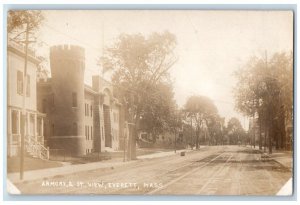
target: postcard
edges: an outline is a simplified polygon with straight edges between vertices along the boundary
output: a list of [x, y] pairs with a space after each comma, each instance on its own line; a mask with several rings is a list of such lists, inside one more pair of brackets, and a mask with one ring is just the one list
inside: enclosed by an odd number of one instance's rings
[[294, 13], [289, 10], [8, 10], [7, 17], [7, 189], [9, 194], [34, 195], [125, 195], [264, 196], [292, 195], [293, 191], [294, 103], [293, 99], [294, 43]]

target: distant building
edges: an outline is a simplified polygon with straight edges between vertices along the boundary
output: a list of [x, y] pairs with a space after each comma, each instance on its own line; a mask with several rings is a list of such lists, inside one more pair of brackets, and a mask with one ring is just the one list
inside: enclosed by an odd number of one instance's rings
[[26, 111], [25, 134], [25, 151], [32, 155], [43, 158], [47, 158], [48, 152], [47, 148], [44, 147], [44, 136], [43, 127], [45, 115], [37, 110], [36, 101], [37, 98], [36, 87], [37, 69], [40, 59], [36, 57], [34, 52], [29, 49], [28, 51], [27, 74], [26, 94], [23, 90], [24, 80], [25, 49], [24, 46], [12, 41], [8, 41], [7, 56], [7, 92], [7, 153], [9, 157], [18, 155], [21, 139], [21, 120], [23, 104], [23, 96], [26, 95]]
[[92, 76], [92, 86], [84, 85], [85, 59], [85, 53], [84, 49], [78, 46], [70, 45], [57, 46], [51, 47], [50, 54], [51, 78], [41, 78], [38, 84], [38, 100], [37, 105], [40, 112], [46, 113], [45, 128], [45, 143], [52, 149], [63, 150], [63, 152], [75, 156], [80, 156], [95, 152], [101, 152], [105, 150], [118, 150], [120, 147], [121, 134], [123, 130], [122, 106], [115, 96], [113, 87], [110, 83], [98, 76]]

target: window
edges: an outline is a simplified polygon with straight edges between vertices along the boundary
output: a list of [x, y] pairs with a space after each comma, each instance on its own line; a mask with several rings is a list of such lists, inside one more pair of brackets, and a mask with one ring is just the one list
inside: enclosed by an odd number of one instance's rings
[[86, 116], [89, 116], [89, 104], [86, 104]]
[[50, 106], [48, 107], [54, 107], [54, 94], [53, 92], [50, 96], [49, 103]]
[[72, 94], [72, 107], [77, 107], [77, 94], [78, 93], [74, 92]]
[[42, 102], [42, 112], [45, 113], [46, 113], [47, 109], [47, 103], [46, 99], [43, 99]]
[[85, 131], [86, 141], [87, 139], [87, 126], [85, 126]]
[[17, 111], [15, 110], [13, 110], [12, 113], [12, 134], [18, 134], [19, 132], [19, 115]]
[[21, 71], [17, 71], [17, 93], [21, 95], [23, 94], [23, 73]]
[[91, 125], [91, 140], [93, 140], [93, 129]]
[[34, 136], [36, 135], [35, 130], [35, 116], [34, 115], [30, 115], [29, 119], [30, 117], [30, 133], [33, 137]]
[[78, 131], [77, 124], [78, 123], [73, 123], [73, 135], [76, 136]]
[[87, 140], [89, 140], [89, 126], [87, 126]]
[[41, 118], [37, 118], [37, 134], [38, 136], [42, 136], [42, 129], [41, 131], [43, 124], [42, 126], [42, 122]]
[[55, 133], [54, 124], [52, 124], [51, 135], [52, 136], [54, 136]]
[[27, 75], [27, 80], [26, 78], [27, 82], [26, 91], [26, 96], [29, 97], [30, 97], [30, 77], [31, 76]]
[[92, 104], [90, 107], [91, 118], [92, 117], [93, 109]]

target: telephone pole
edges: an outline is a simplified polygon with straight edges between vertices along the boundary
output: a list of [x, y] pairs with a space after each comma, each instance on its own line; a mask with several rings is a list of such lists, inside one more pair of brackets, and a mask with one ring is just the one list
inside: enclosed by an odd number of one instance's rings
[[20, 152], [20, 179], [22, 180], [24, 176], [24, 165], [25, 145], [26, 125], [26, 114], [27, 116], [26, 107], [26, 102], [27, 82], [27, 69], [28, 53], [29, 37], [29, 22], [26, 22], [26, 27], [25, 38], [26, 40], [24, 41], [25, 45], [25, 58], [24, 62], [23, 87], [23, 102], [22, 106], [21, 123], [21, 133]]

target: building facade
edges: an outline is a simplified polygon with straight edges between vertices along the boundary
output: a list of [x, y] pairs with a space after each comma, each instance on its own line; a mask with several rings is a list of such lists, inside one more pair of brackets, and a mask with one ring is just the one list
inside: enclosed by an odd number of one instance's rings
[[26, 96], [25, 105], [26, 110], [25, 112], [26, 118], [25, 125], [25, 151], [32, 155], [43, 158], [47, 158], [48, 152], [47, 148], [44, 145], [44, 130], [43, 132], [45, 114], [38, 111], [37, 108], [37, 95], [36, 91], [37, 89], [36, 78], [38, 65], [40, 61], [33, 51], [28, 50], [26, 82], [26, 94], [23, 89], [25, 78], [24, 74], [25, 62], [25, 50], [24, 46], [12, 41], [8, 41], [7, 56], [7, 133], [7, 153], [8, 157], [16, 156], [19, 154], [21, 139], [21, 131], [22, 127], [21, 120], [23, 104], [23, 96]]
[[41, 112], [45, 112], [47, 116], [45, 122], [45, 143], [52, 149], [63, 150], [63, 152], [74, 156], [81, 156], [96, 152], [111, 151], [119, 149], [120, 136], [122, 132], [122, 124], [121, 114], [122, 106], [118, 101], [114, 94], [113, 86], [99, 76], [92, 76], [92, 86], [84, 85], [85, 59], [85, 53], [84, 49], [78, 46], [70, 45], [51, 46], [50, 54], [51, 78], [46, 79], [44, 78], [38, 82], [38, 96], [37, 109]]

